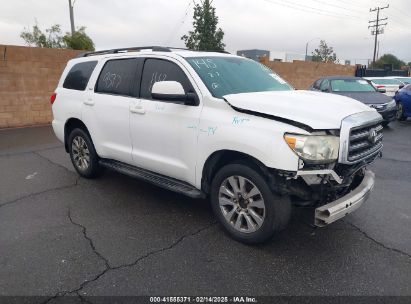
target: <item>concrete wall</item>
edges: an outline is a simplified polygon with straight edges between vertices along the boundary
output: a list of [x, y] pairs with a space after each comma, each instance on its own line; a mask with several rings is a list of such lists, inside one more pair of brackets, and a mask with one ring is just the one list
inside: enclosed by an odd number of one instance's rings
[[328, 63], [323, 63], [299, 61], [295, 61], [291, 63], [287, 62], [268, 61], [268, 59], [263, 59], [261, 62], [270, 68], [291, 84], [297, 89], [306, 89], [316, 80], [324, 76], [334, 76], [338, 75], [351, 76], [355, 76], [355, 66], [350, 66]]
[[50, 101], [50, 97], [57, 85], [62, 72], [68, 60], [78, 55], [79, 51], [60, 49], [50, 49], [16, 46], [0, 45], [0, 128], [28, 126], [39, 124], [47, 124], [52, 121], [52, 117]]

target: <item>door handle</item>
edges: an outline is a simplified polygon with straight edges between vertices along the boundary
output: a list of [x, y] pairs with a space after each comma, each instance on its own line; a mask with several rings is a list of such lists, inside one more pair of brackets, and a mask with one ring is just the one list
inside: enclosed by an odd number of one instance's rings
[[132, 105], [130, 108], [130, 112], [138, 114], [145, 114], [145, 108], [144, 110], [143, 106], [139, 105]]
[[94, 102], [91, 98], [89, 98], [87, 99], [83, 102], [85, 105], [91, 106], [94, 106]]

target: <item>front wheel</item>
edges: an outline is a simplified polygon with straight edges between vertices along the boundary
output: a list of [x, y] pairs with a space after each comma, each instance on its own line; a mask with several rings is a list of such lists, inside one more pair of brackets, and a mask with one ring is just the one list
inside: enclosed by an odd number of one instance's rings
[[403, 106], [401, 102], [397, 102], [397, 120], [402, 121], [404, 121], [406, 118], [404, 114], [404, 111]]
[[211, 201], [213, 210], [218, 219], [228, 233], [235, 239], [242, 242], [250, 244], [260, 243], [270, 238], [277, 231], [282, 230], [288, 222], [291, 211], [291, 204], [288, 198], [277, 195], [272, 192], [263, 176], [256, 170], [248, 166], [241, 164], [231, 164], [223, 167], [215, 176], [212, 182], [211, 189]]

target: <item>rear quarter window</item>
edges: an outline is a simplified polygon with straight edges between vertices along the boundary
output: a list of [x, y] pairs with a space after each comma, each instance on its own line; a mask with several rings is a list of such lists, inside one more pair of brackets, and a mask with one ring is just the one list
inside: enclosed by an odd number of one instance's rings
[[142, 61], [135, 58], [129, 59], [119, 59], [107, 61], [102, 70], [100, 74], [96, 85], [95, 92], [100, 93], [119, 95], [128, 96], [132, 96], [133, 85], [136, 75], [138, 68], [138, 64]]
[[96, 65], [97, 65], [97, 61], [86, 61], [88, 62], [83, 62], [75, 64], [70, 70], [65, 79], [63, 84], [63, 88], [75, 90], [84, 91], [93, 72]]

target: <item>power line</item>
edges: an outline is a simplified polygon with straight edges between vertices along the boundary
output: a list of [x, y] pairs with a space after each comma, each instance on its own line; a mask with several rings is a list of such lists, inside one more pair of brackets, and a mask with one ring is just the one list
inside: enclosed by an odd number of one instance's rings
[[368, 26], [369, 30], [370, 28], [372, 29], [371, 34], [375, 36], [374, 50], [373, 61], [373, 66], [375, 66], [376, 59], [376, 55], [378, 39], [378, 35], [384, 33], [384, 28], [387, 24], [387, 22], [383, 24], [379, 22], [388, 20], [388, 18], [380, 18], [380, 11], [389, 8], [389, 5], [388, 5], [384, 7], [377, 7], [373, 9], [370, 9], [370, 12], [377, 12], [377, 18], [374, 20], [370, 20], [368, 24], [372, 24]]
[[186, 8], [183, 16], [181, 19], [181, 20], [170, 33], [171, 33], [165, 44], [166, 45], [168, 45], [174, 37], [176, 33], [180, 31], [181, 27], [184, 25], [190, 9], [192, 2], [195, 7], [195, 3], [194, 0], [189, 0], [188, 4]]
[[343, 0], [336, 0], [343, 4], [348, 5], [354, 6], [358, 8], [365, 9], [365, 7], [361, 5], [360, 5], [357, 3], [347, 2]]
[[352, 12], [361, 14], [364, 13], [353, 9], [352, 9], [338, 5], [334, 4], [331, 4], [325, 1], [317, 0], [311, 0], [317, 2], [321, 4], [337, 8], [349, 11], [350, 12]]
[[312, 7], [305, 5], [298, 4], [294, 2], [289, 1], [285, 2], [281, 2], [278, 0], [263, 0], [269, 3], [274, 4], [293, 9], [297, 10], [314, 14], [321, 15], [338, 18], [347, 19], [347, 18], [354, 19], [362, 19], [359, 17], [350, 15], [342, 14], [337, 14], [334, 12], [320, 9], [313, 7]]

